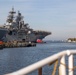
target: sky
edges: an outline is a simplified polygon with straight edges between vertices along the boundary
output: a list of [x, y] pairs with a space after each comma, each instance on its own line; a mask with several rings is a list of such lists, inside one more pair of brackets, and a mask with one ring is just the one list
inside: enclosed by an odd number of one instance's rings
[[42, 30], [52, 32], [52, 35], [47, 36], [46, 38], [45, 36], [45, 39], [50, 40], [65, 40], [69, 38], [75, 38], [76, 36], [76, 0], [0, 0], [0, 23], [1, 25], [5, 23], [6, 23], [6, 18], [7, 20], [8, 13], [12, 8], [13, 6], [14, 8], [14, 9], [17, 13], [18, 9], [22, 14], [24, 17], [24, 19], [25, 23], [29, 23], [30, 28], [33, 28], [35, 30]]

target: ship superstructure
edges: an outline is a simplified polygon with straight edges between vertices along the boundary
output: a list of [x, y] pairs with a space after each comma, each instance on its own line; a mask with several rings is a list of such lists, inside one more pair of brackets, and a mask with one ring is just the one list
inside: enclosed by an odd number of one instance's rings
[[10, 11], [6, 21], [6, 24], [3, 26], [1, 27], [7, 29], [8, 32], [5, 37], [4, 40], [9, 41], [15, 41], [13, 40], [20, 41], [25, 41], [30, 42], [28, 41], [32, 42], [36, 42], [37, 39], [41, 39], [41, 40], [46, 36], [50, 34], [51, 34], [51, 32], [41, 31], [36, 31], [30, 28], [28, 24], [29, 23], [24, 23], [23, 17], [24, 18], [20, 12], [19, 10], [16, 17], [15, 14], [17, 13], [13, 10], [15, 9], [13, 7], [11, 11]]

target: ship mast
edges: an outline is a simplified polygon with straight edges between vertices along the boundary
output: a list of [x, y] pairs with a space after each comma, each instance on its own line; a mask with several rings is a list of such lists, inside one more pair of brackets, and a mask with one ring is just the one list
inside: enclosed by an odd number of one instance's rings
[[23, 20], [23, 16], [21, 14], [19, 10], [18, 12], [18, 16], [17, 14], [16, 21], [17, 23]]
[[13, 7], [11, 11], [10, 11], [7, 19], [6, 22], [11, 23], [12, 23], [14, 19], [14, 14], [17, 12], [15, 12]]
[[20, 12], [19, 10], [18, 13], [18, 14], [16, 18], [16, 22], [18, 26], [19, 30], [20, 29], [22, 28], [24, 24], [23, 17]]

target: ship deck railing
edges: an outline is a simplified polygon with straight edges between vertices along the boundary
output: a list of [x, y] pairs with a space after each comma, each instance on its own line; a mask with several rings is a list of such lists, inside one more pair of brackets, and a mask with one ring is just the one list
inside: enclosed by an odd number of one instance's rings
[[[50, 64], [51, 66], [54, 62], [55, 66], [54, 64], [54, 69], [52, 73], [50, 75], [74, 75], [74, 69], [76, 69], [76, 65], [75, 67], [73, 63], [74, 63], [73, 57], [74, 57], [75, 54], [76, 56], [76, 50], [66, 50], [61, 52], [60, 52], [48, 57], [33, 64], [19, 70], [12, 73], [4, 74], [7, 75], [26, 75], [36, 70], [38, 70], [38, 75], [42, 75], [42, 68], [47, 65]], [[58, 66], [59, 70], [59, 73], [57, 74], [56, 73], [58, 61], [59, 61], [59, 68]], [[67, 64], [68, 63], [67, 65], [66, 63], [66, 57], [68, 60]], [[48, 75], [47, 73], [46, 75]], [[68, 70], [68, 71], [67, 72], [67, 70]]]

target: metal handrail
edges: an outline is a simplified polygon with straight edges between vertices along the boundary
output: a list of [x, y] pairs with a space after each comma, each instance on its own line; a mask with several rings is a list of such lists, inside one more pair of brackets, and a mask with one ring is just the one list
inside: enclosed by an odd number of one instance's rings
[[[59, 61], [64, 64], [65, 64], [65, 55], [68, 55], [69, 57], [69, 65], [70, 67], [68, 68], [73, 68], [73, 54], [76, 54], [76, 50], [65, 50], [67, 51], [63, 51], [55, 54], [44, 59], [33, 64], [19, 70], [12, 73], [6, 74], [4, 75], [25, 75], [29, 73], [42, 67], [58, 59], [62, 59]], [[64, 72], [60, 75], [66, 75], [66, 69], [61, 63], [61, 67], [63, 71]], [[69, 75], [73, 75], [73, 71], [72, 70], [69, 74]], [[71, 61], [70, 62], [70, 60], [71, 60]]]

